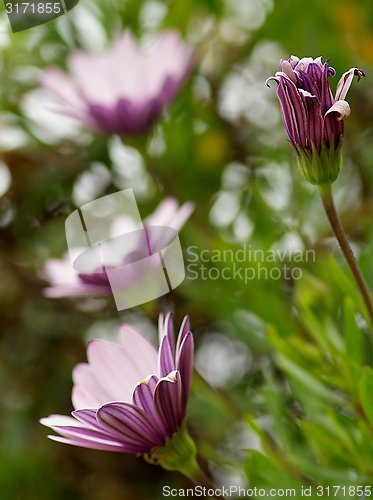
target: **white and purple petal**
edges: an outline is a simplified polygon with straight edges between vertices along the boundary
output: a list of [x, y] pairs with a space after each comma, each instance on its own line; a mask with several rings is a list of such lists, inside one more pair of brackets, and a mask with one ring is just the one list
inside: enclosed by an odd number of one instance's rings
[[184, 415], [189, 397], [192, 379], [193, 372], [194, 350], [194, 342], [192, 333], [188, 332], [186, 336], [185, 336], [181, 345], [176, 363], [176, 369], [180, 372], [182, 387], [182, 412]]
[[[48, 435], [47, 437], [52, 440], [66, 444], [92, 449], [100, 450], [121, 452], [128, 453], [148, 453], [150, 450], [145, 446], [132, 446], [118, 441], [110, 440], [93, 439], [75, 438], [67, 438], [54, 435]], [[56, 429], [57, 433], [59, 431]]]
[[171, 345], [169, 339], [167, 335], [165, 335], [162, 340], [159, 351], [159, 371], [160, 377], [166, 377], [170, 373], [175, 370], [175, 360], [174, 356], [172, 352]]
[[352, 82], [354, 76], [357, 76], [359, 82], [361, 76], [365, 76], [364, 72], [358, 68], [351, 68], [350, 70], [344, 73], [338, 83], [335, 97], [335, 101], [344, 100], [346, 96]]
[[160, 379], [157, 384], [154, 395], [154, 406], [158, 417], [164, 426], [169, 436], [170, 436], [176, 432], [183, 419], [184, 415], [182, 408], [182, 385], [180, 373], [175, 370], [166, 377]]
[[350, 107], [347, 101], [343, 100], [337, 100], [330, 109], [326, 112], [325, 117], [329, 114], [332, 113], [337, 113], [338, 117], [337, 118], [338, 121], [343, 119], [350, 115]]
[[190, 321], [188, 316], [186, 315], [184, 318], [180, 328], [179, 333], [177, 340], [176, 353], [176, 357], [180, 356], [179, 355], [181, 344], [182, 344], [185, 337], [190, 330]]
[[156, 424], [146, 412], [140, 408], [130, 403], [115, 402], [107, 404], [100, 408], [97, 412], [97, 419], [104, 429], [114, 434], [129, 444], [138, 445], [145, 445], [151, 448], [164, 444], [164, 437], [160, 432]]
[[111, 133], [123, 135], [132, 135], [146, 132], [159, 117], [164, 107], [172, 101], [192, 69], [194, 59], [192, 49], [183, 42], [179, 33], [175, 30], [165, 30], [150, 50], [143, 51], [138, 48], [137, 39], [128, 31], [114, 41], [111, 48], [105, 54], [90, 54], [78, 49], [69, 56], [67, 64], [71, 77], [66, 76], [59, 68], [49, 68], [44, 74], [41, 83], [68, 105], [68, 111], [83, 121], [85, 125]]
[[139, 383], [136, 387], [133, 394], [132, 399], [133, 404], [145, 411], [152, 419], [158, 429], [159, 433], [165, 438], [167, 434], [163, 424], [162, 424], [157, 415], [154, 406], [154, 394], [155, 388], [159, 380], [157, 376], [154, 375]]

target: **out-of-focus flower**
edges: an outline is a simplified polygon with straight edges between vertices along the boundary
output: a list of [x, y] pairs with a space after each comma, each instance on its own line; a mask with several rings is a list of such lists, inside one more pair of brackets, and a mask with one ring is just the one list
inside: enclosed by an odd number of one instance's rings
[[[52, 415], [40, 421], [57, 432], [63, 437], [52, 435], [48, 437], [54, 440], [82, 447], [131, 453], [150, 454], [153, 459], [167, 456], [167, 451], [161, 448], [170, 444], [175, 433], [184, 443], [186, 432], [182, 423], [184, 419], [190, 390], [193, 368], [194, 344], [188, 317], [184, 318], [176, 343], [173, 329], [172, 316], [169, 312], [164, 321], [163, 314], [159, 319], [159, 336], [160, 346], [158, 354], [154, 346], [138, 331], [127, 325], [122, 325], [119, 332], [120, 346], [96, 340], [89, 343], [87, 353], [89, 363], [78, 364], [73, 371], [73, 382], [72, 401], [75, 408], [71, 416]], [[195, 448], [187, 435], [185, 448], [192, 450], [188, 455], [195, 455]]]
[[79, 50], [70, 55], [67, 62], [70, 77], [56, 67], [47, 68], [40, 83], [52, 91], [68, 105], [61, 112], [79, 118], [86, 126], [121, 135], [133, 135], [146, 132], [157, 119], [165, 106], [172, 101], [192, 69], [193, 63], [192, 49], [182, 41], [179, 32], [175, 30], [166, 30], [154, 46], [146, 51], [140, 51], [133, 35], [128, 31], [114, 41], [113, 45], [105, 54], [97, 55], [89, 54]]
[[[78, 273], [72, 266], [69, 253], [66, 253], [63, 259], [49, 259], [45, 261], [41, 277], [49, 283], [51, 287], [43, 289], [43, 293], [46, 297], [55, 298], [70, 296], [110, 296], [112, 292], [106, 272], [96, 272], [88, 274]], [[178, 201], [172, 197], [167, 197], [158, 206], [154, 213], [148, 216], [144, 222], [144, 227], [157, 226], [164, 226], [171, 227], [177, 231], [181, 229], [193, 211], [195, 205], [191, 202], [187, 202], [179, 207]], [[116, 235], [121, 232], [125, 233], [132, 230], [130, 218], [125, 216], [116, 218], [113, 224]], [[124, 286], [129, 287], [133, 286], [137, 281], [138, 277], [134, 276], [132, 282], [128, 282]], [[127, 255], [123, 255], [123, 262], [126, 262]]]
[[328, 66], [328, 59], [323, 65], [321, 56], [316, 59], [292, 57], [288, 60], [280, 60], [280, 71], [266, 81], [274, 80], [279, 84], [276, 91], [280, 104], [283, 121], [291, 143], [297, 152], [301, 171], [309, 182], [319, 185], [333, 183], [338, 176], [341, 165], [340, 149], [342, 144], [344, 125], [343, 119], [350, 114], [350, 108], [345, 98], [354, 76], [360, 77], [365, 75], [363, 71], [357, 68], [352, 68], [347, 72], [343, 74], [337, 86], [336, 94], [334, 99], [327, 78], [335, 75], [335, 70]]

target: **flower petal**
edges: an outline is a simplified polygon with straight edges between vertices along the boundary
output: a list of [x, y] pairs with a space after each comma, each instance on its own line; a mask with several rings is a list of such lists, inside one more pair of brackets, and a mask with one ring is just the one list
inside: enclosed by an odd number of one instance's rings
[[159, 420], [154, 408], [154, 391], [156, 386], [159, 379], [157, 376], [154, 375], [139, 383], [136, 387], [133, 394], [132, 399], [133, 404], [145, 411], [149, 415], [156, 425], [161, 435], [164, 437], [166, 436], [166, 432], [163, 424]]
[[118, 402], [105, 405], [98, 410], [97, 415], [98, 422], [106, 429], [110, 432], [115, 434], [129, 443], [143, 445], [147, 445], [150, 449], [156, 446], [164, 444], [164, 441], [152, 419], [140, 408], [132, 404]]
[[145, 376], [139, 377], [133, 368], [133, 364], [128, 364], [121, 347], [116, 345], [110, 344], [104, 341], [94, 340], [89, 343], [87, 352], [89, 363], [101, 385], [104, 386], [110, 395], [110, 401], [130, 401], [133, 389], [137, 382]]
[[160, 377], [166, 377], [171, 371], [175, 370], [175, 366], [174, 357], [172, 353], [170, 342], [167, 335], [163, 337], [161, 345], [159, 351], [159, 369]]
[[170, 436], [176, 432], [178, 427], [181, 423], [184, 415], [182, 409], [182, 386], [180, 373], [175, 370], [167, 377], [160, 379], [155, 389], [154, 398], [154, 407], [159, 419], [163, 424]]
[[136, 369], [138, 376], [137, 381], [144, 379], [148, 376], [157, 372], [158, 364], [158, 354], [156, 349], [150, 341], [142, 334], [137, 330], [128, 325], [122, 325], [120, 329], [119, 336], [120, 343], [127, 358], [136, 365]]
[[297, 82], [297, 78], [289, 61], [285, 60], [281, 60], [280, 65], [280, 71], [284, 72], [296, 85]]
[[303, 99], [307, 115], [308, 123], [308, 141], [307, 148], [310, 153], [313, 152], [311, 143], [313, 143], [320, 154], [321, 150], [321, 144], [323, 136], [324, 130], [324, 120], [321, 114], [321, 108], [320, 101], [316, 97], [301, 89], [299, 89], [299, 93], [300, 93]]
[[47, 427], [53, 428], [55, 426], [71, 426], [82, 427], [82, 424], [79, 422], [74, 418], [70, 416], [66, 416], [53, 414], [45, 418], [40, 419], [39, 422], [43, 425]]
[[97, 410], [89, 409], [83, 409], [81, 410], [76, 410], [72, 412], [72, 415], [80, 422], [85, 426], [87, 426], [100, 432], [104, 431], [103, 430], [97, 420]]
[[49, 67], [44, 73], [41, 80], [41, 85], [46, 88], [54, 92], [59, 98], [63, 100], [74, 108], [76, 108], [81, 111], [85, 111], [86, 107], [85, 103], [74, 84], [70, 80], [63, 71], [56, 67]]
[[154, 409], [153, 398], [155, 388], [157, 383], [159, 379], [157, 376], [153, 375], [144, 380], [138, 383], [134, 390], [132, 398], [132, 403], [145, 411], [151, 417], [155, 415]]
[[94, 285], [77, 284], [79, 285], [63, 286], [53, 286], [49, 288], [44, 288], [42, 292], [45, 297], [52, 298], [59, 298], [73, 296], [107, 296], [112, 295], [111, 288]]
[[139, 380], [143, 380], [149, 375], [158, 371], [157, 358], [157, 351], [147, 339], [138, 331], [124, 324], [120, 330], [119, 338], [122, 346], [118, 346], [101, 341], [95, 340], [90, 343], [87, 351], [89, 363], [92, 367], [94, 373], [101, 386], [105, 387], [111, 397], [111, 401], [123, 401], [130, 402], [132, 397], [132, 393]]
[[279, 98], [282, 118], [290, 140], [293, 144], [305, 149], [306, 141], [306, 126], [307, 128], [306, 113], [302, 99], [294, 83], [286, 76], [280, 75], [280, 83], [276, 90], [276, 93]]
[[181, 377], [182, 389], [182, 399], [181, 406], [183, 415], [185, 412], [189, 396], [193, 372], [194, 344], [193, 336], [191, 332], [188, 332], [184, 339], [182, 344], [180, 350], [176, 363], [176, 368], [180, 373]]
[[178, 358], [181, 345], [185, 337], [190, 330], [190, 321], [188, 316], [186, 315], [184, 318], [180, 328], [178, 337], [177, 341], [176, 354], [176, 358], [177, 356]]
[[168, 337], [170, 343], [171, 351], [174, 358], [175, 355], [175, 339], [173, 323], [172, 317], [172, 313], [169, 312], [166, 316], [165, 321], [164, 329], [165, 333]]
[[[134, 443], [123, 439], [113, 438], [113, 434], [107, 434], [103, 429], [103, 432], [98, 431], [84, 427], [68, 427], [64, 426], [62, 427], [56, 426], [52, 429], [62, 435], [63, 437], [68, 439], [69, 444], [75, 444], [78, 446], [82, 446], [86, 448], [104, 449], [112, 449], [114, 446], [119, 452], [122, 447], [122, 451], [126, 451], [134, 453], [140, 452], [141, 453], [145, 453], [149, 450], [148, 446], [141, 443]], [[54, 435], [52, 439], [56, 439], [58, 437]]]
[[72, 398], [73, 405], [75, 409], [86, 408], [98, 408], [104, 404], [112, 400], [109, 393], [106, 391], [98, 381], [91, 366], [86, 363], [79, 363], [73, 370], [73, 378], [74, 384]]
[[180, 230], [195, 208], [194, 203], [190, 202], [187, 202], [180, 207], [176, 198], [172, 197], [167, 197], [161, 202], [153, 213], [145, 219], [144, 223], [147, 227], [152, 226], [169, 226], [178, 231]]
[[95, 103], [99, 103], [106, 106], [111, 106], [115, 104], [116, 98], [112, 91], [112, 81], [115, 81], [115, 74], [118, 70], [110, 64], [109, 58], [104, 55], [98, 55], [94, 56], [90, 54], [86, 53], [82, 50], [77, 50], [69, 55], [67, 63], [69, 69], [81, 93], [88, 102]]
[[49, 439], [66, 444], [92, 449], [101, 450], [122, 452], [131, 453], [147, 453], [149, 450], [145, 447], [137, 446], [132, 446], [119, 442], [113, 441], [109, 441], [101, 442], [96, 440], [80, 439], [77, 438], [71, 439], [53, 435], [48, 435]]
[[[104, 444], [108, 443], [111, 444], [119, 443], [120, 444], [125, 444], [124, 439], [113, 438], [113, 435], [106, 432], [105, 429], [101, 429], [100, 431], [90, 428], [83, 426], [81, 423], [80, 426], [53, 426], [52, 428], [57, 432], [64, 437], [75, 440], [82, 440]], [[128, 444], [133, 445], [129, 442]]]
[[159, 314], [158, 323], [158, 336], [159, 346], [161, 345], [163, 338], [165, 334], [164, 327], [164, 317], [163, 313], [161, 313]]
[[339, 116], [337, 118], [338, 121], [343, 119], [350, 115], [350, 107], [347, 101], [343, 100], [337, 100], [326, 113], [324, 119], [328, 114], [333, 113], [338, 113]]
[[336, 101], [344, 100], [346, 96], [352, 82], [354, 76], [358, 76], [358, 81], [360, 80], [361, 76], [365, 76], [365, 73], [361, 70], [357, 68], [351, 68], [350, 70], [344, 73], [338, 83], [336, 91], [335, 100]]

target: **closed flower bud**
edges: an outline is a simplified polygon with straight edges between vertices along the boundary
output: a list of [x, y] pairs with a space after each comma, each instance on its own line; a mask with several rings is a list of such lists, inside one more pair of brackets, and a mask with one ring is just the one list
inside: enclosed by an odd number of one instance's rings
[[341, 157], [340, 150], [343, 142], [344, 120], [350, 113], [350, 108], [345, 98], [352, 81], [354, 75], [358, 77], [365, 76], [364, 72], [357, 68], [352, 68], [343, 74], [338, 84], [334, 98], [327, 79], [335, 75], [335, 70], [328, 66], [328, 59], [323, 65], [321, 56], [314, 60], [310, 58], [298, 58], [293, 56], [288, 60], [280, 60], [280, 71], [276, 72], [275, 76], [269, 78], [266, 83], [271, 80], [275, 80], [279, 84], [276, 91], [280, 104], [283, 121], [291, 143], [296, 151], [301, 172], [309, 182], [316, 185], [331, 184], [337, 179], [341, 166]]

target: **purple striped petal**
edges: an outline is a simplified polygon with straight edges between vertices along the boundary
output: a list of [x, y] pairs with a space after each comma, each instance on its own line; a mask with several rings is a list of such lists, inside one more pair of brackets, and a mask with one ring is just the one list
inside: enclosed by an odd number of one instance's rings
[[131, 446], [135, 446], [140, 443], [131, 442], [130, 440], [120, 439], [117, 437], [113, 437], [113, 434], [108, 434], [102, 427], [100, 431], [94, 429], [85, 427], [80, 424], [80, 427], [76, 426], [54, 426], [51, 428], [64, 437], [75, 441], [82, 440], [93, 443], [114, 445], [117, 443], [122, 444], [126, 444]]
[[301, 149], [305, 149], [306, 145], [307, 129], [307, 123], [306, 114], [304, 106], [303, 101], [298, 91], [296, 86], [290, 79], [281, 77], [280, 86], [283, 86], [284, 90], [285, 100], [284, 105], [287, 104], [291, 110], [295, 135], [295, 140], [297, 144]]
[[166, 316], [165, 320], [164, 329], [165, 333], [168, 337], [170, 344], [171, 350], [174, 357], [175, 357], [175, 339], [173, 323], [172, 317], [172, 313], [169, 312]]
[[66, 444], [92, 449], [101, 450], [122, 452], [129, 453], [147, 453], [151, 450], [144, 446], [131, 446], [120, 442], [112, 441], [101, 442], [93, 440], [81, 439], [73, 438], [75, 439], [70, 439], [58, 436], [52, 435], [48, 435], [49, 439]]
[[323, 134], [324, 121], [321, 115], [321, 108], [320, 103], [316, 97], [301, 89], [299, 91], [302, 97], [307, 114], [308, 126], [308, 141], [307, 148], [310, 153], [313, 153], [311, 141], [315, 146], [320, 154], [321, 149], [321, 145]]
[[190, 321], [188, 316], [186, 315], [184, 318], [182, 323], [180, 329], [177, 341], [176, 353], [176, 357], [180, 356], [179, 355], [181, 345], [185, 337], [190, 330]]
[[184, 415], [188, 401], [190, 390], [193, 372], [194, 346], [194, 342], [192, 333], [188, 332], [184, 339], [180, 349], [176, 364], [176, 368], [180, 373], [181, 377], [182, 389], [182, 397], [181, 406], [182, 414]]
[[309, 73], [301, 72], [299, 77], [298, 88], [300, 88], [307, 91], [311, 94], [315, 96], [321, 102], [321, 92], [322, 80], [323, 74], [321, 68], [317, 64], [313, 64], [309, 66]]
[[328, 62], [326, 62], [323, 68], [323, 72], [321, 82], [321, 110], [322, 114], [325, 114], [328, 109], [330, 108], [334, 101], [328, 82], [329, 72]]
[[175, 370], [175, 364], [169, 340], [167, 335], [163, 337], [163, 339], [159, 351], [159, 369], [160, 377], [166, 377], [170, 373]]
[[97, 415], [97, 410], [89, 409], [84, 409], [80, 410], [76, 410], [72, 412], [72, 415], [80, 422], [84, 425], [101, 432], [103, 431], [102, 426], [98, 423], [96, 415]]
[[150, 448], [164, 444], [163, 438], [160, 434], [156, 425], [144, 410], [132, 404], [119, 402], [117, 403], [110, 403], [100, 408], [97, 413], [97, 420], [103, 427], [112, 433], [123, 439], [129, 444], [137, 445], [137, 444], [150, 446]]
[[165, 438], [166, 433], [165, 429], [163, 425], [159, 420], [154, 408], [154, 394], [155, 388], [159, 379], [157, 376], [153, 375], [154, 376], [149, 377], [144, 381], [140, 382], [136, 387], [133, 394], [132, 399], [133, 404], [145, 411], [149, 415], [156, 425], [160, 434]]
[[285, 128], [289, 137], [289, 138], [293, 145], [296, 145], [299, 135], [297, 132], [297, 125], [296, 121], [295, 116], [292, 109], [291, 104], [285, 89], [280, 83], [277, 89], [276, 88], [276, 93], [279, 100], [280, 104], [281, 113]]
[[176, 432], [178, 427], [181, 423], [184, 415], [182, 409], [182, 386], [180, 373], [175, 370], [167, 377], [160, 379], [155, 389], [154, 398], [154, 407], [159, 419], [163, 424], [169, 436], [170, 436]]

